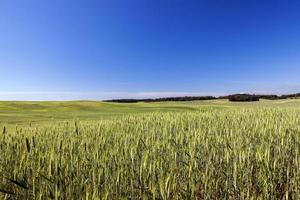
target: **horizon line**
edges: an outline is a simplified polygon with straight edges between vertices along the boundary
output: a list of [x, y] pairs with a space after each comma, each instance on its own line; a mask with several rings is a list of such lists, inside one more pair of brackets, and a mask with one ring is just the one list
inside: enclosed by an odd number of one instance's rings
[[89, 92], [67, 91], [14, 91], [10, 92], [6, 91], [0, 91], [0, 101], [100, 101], [118, 99], [149, 99], [160, 98], [175, 97], [198, 96], [210, 96], [217, 97], [224, 96], [232, 94], [243, 94], [270, 95], [280, 95], [293, 94], [297, 93], [296, 91], [292, 92], [283, 92], [261, 91], [245, 91], [215, 92], [178, 92], [174, 91], [158, 92]]

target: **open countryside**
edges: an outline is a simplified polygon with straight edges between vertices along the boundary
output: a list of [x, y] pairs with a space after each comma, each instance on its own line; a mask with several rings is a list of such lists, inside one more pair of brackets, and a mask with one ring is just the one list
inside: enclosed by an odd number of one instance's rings
[[131, 103], [113, 103], [90, 101], [50, 102], [1, 102], [1, 120], [2, 132], [0, 136], [2, 157], [0, 159], [1, 182], [0, 187], [2, 198], [12, 197], [16, 199], [69, 199], [119, 199], [126, 198], [163, 199], [232, 199], [236, 198], [249, 199], [287, 198], [298, 199], [300, 193], [298, 180], [300, 157], [299, 141], [300, 133], [300, 99], [295, 99], [283, 100], [262, 100], [258, 102], [237, 103], [226, 100], [195, 101], [187, 102]]

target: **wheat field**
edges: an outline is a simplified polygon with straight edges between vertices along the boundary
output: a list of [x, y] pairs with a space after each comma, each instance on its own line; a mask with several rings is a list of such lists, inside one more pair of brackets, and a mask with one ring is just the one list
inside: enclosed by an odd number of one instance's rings
[[289, 108], [235, 107], [228, 109], [217, 109], [206, 107], [195, 111], [130, 114], [113, 119], [103, 119], [90, 121], [70, 120], [47, 123], [42, 126], [17, 126], [13, 129], [4, 126], [0, 134], [0, 199], [160, 199], [300, 199], [300, 193], [300, 117], [300, 108]]

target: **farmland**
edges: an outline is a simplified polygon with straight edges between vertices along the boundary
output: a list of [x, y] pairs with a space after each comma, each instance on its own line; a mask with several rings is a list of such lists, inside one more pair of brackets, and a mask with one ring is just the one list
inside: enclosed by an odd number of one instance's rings
[[171, 102], [123, 104], [86, 101], [60, 102], [0, 102], [1, 131], [0, 136], [0, 199], [152, 199], [299, 199], [300, 189], [300, 99], [270, 101], [266, 100], [252, 103], [234, 103], [222, 100], [183, 102]]
[[292, 99], [288, 100], [278, 100], [274, 101], [268, 100], [262, 100], [259, 102], [232, 103], [226, 100], [195, 101], [187, 102], [169, 102], [147, 103], [112, 103], [93, 101], [54, 101], [50, 102], [10, 101], [0, 101], [0, 124], [13, 125], [11, 126], [20, 125], [27, 125], [30, 123], [40, 125], [44, 122], [53, 122], [77, 119], [85, 121], [117, 118], [123, 116], [130, 114], [134, 115], [139, 114], [152, 113], [179, 112], [196, 111], [200, 109], [212, 108], [215, 109], [238, 108], [245, 108], [243, 107], [251, 108], [255, 107], [264, 108], [298, 108], [300, 105], [300, 99]]

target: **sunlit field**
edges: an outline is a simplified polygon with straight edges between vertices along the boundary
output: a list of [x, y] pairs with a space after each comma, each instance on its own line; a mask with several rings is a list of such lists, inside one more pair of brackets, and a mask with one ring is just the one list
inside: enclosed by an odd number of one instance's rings
[[300, 199], [300, 100], [294, 99], [275, 101], [264, 100], [253, 103], [231, 103], [225, 100], [185, 102], [171, 102], [124, 104], [84, 101], [68, 102], [0, 102], [1, 131], [0, 136], [0, 199], [199, 199]]

